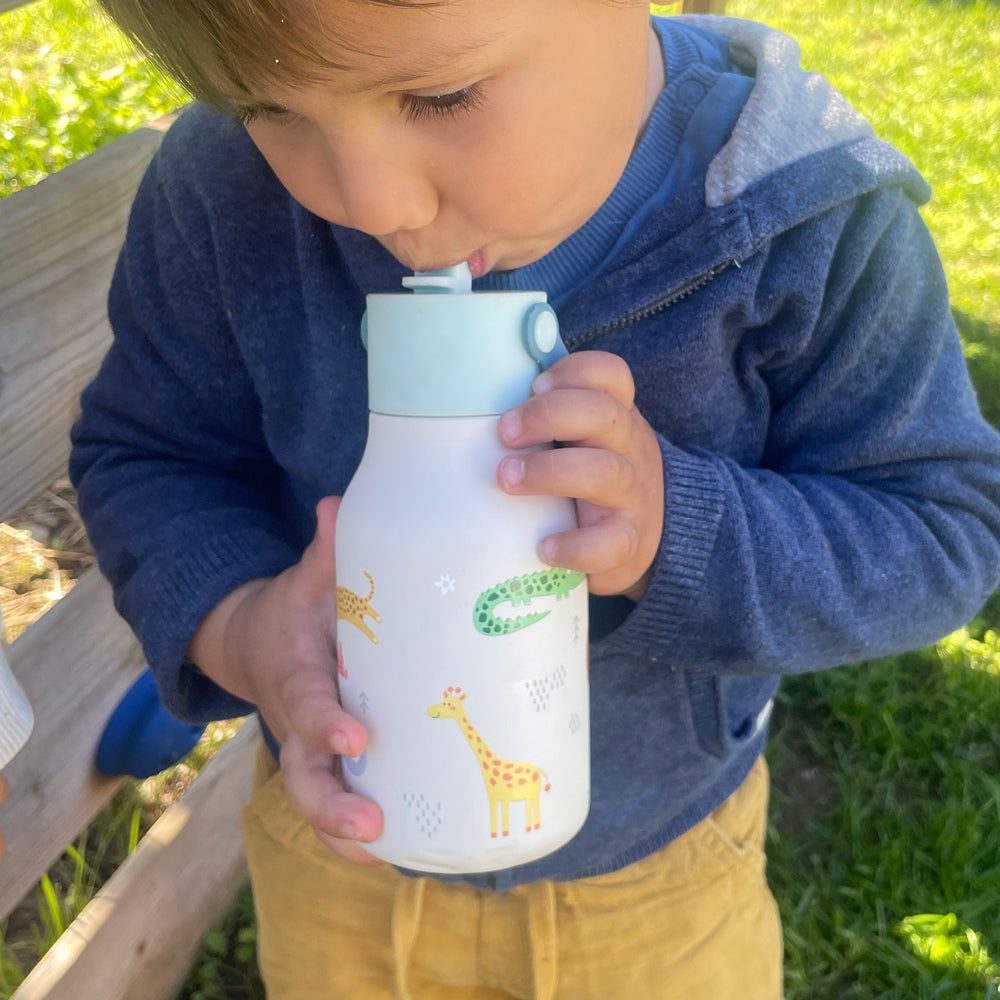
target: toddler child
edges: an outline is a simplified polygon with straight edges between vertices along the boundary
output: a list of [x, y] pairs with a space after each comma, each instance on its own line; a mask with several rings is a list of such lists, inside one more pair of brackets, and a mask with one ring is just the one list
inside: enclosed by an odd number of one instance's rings
[[[84, 400], [71, 463], [82, 511], [121, 612], [138, 634], [169, 710], [194, 723], [258, 710], [269, 741], [243, 825], [259, 919], [259, 963], [272, 998], [366, 997], [780, 998], [781, 929], [763, 870], [767, 780], [762, 754], [779, 677], [922, 647], [972, 617], [1000, 578], [1000, 441], [979, 415], [951, 318], [941, 266], [917, 208], [929, 195], [923, 180], [821, 78], [801, 71], [794, 42], [758, 24], [723, 18], [652, 18], [643, 0], [102, 0], [116, 20], [200, 100], [171, 127], [139, 190], [109, 299], [115, 342]], [[334, 553], [337, 503], [361, 456], [366, 433], [365, 356], [358, 332], [366, 293], [398, 291], [402, 275], [468, 261], [476, 289], [543, 289], [558, 311], [569, 354], [536, 379], [531, 399], [501, 417], [500, 490], [575, 498], [580, 526], [540, 541], [544, 561], [588, 573], [591, 596], [592, 807], [582, 832], [555, 854], [514, 869], [459, 878], [420, 878], [377, 863], [365, 849], [382, 828], [378, 806], [343, 789], [339, 757], [364, 751], [366, 731], [337, 704]]]

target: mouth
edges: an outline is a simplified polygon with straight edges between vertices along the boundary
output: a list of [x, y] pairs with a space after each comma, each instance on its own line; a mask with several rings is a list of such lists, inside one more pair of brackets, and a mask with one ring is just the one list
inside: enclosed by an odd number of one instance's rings
[[479, 249], [469, 255], [452, 259], [443, 263], [438, 262], [430, 263], [411, 264], [404, 260], [399, 261], [415, 272], [434, 271], [454, 267], [462, 263], [468, 263], [472, 279], [480, 278], [489, 271], [490, 264], [483, 249]]
[[490, 264], [483, 249], [479, 249], [472, 254], [468, 259], [468, 263], [472, 278], [475, 279], [481, 277], [489, 271]]

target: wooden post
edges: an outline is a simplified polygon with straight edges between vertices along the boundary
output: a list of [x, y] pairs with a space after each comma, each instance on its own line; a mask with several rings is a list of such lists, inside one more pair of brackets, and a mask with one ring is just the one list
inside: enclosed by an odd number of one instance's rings
[[682, 0], [681, 8], [681, 12], [685, 14], [711, 14], [720, 16], [724, 14], [725, 0]]

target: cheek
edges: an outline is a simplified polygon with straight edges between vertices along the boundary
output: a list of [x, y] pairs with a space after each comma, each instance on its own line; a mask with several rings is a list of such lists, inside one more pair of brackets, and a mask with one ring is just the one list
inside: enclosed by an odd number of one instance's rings
[[296, 130], [295, 125], [276, 133], [279, 126], [265, 124], [258, 126], [254, 123], [247, 128], [255, 144], [283, 186], [296, 201], [309, 211], [329, 221], [342, 224], [344, 211], [335, 177], [321, 148], [306, 135], [285, 135]]
[[[499, 210], [505, 215], [523, 216], [527, 213], [579, 223], [599, 208], [616, 183], [630, 155], [638, 123], [625, 109], [636, 102], [623, 99], [636, 88], [631, 80], [612, 86], [605, 78], [579, 80], [568, 71], [556, 72], [560, 65], [555, 61], [526, 86], [528, 97], [511, 101], [491, 140], [494, 157], [480, 165], [481, 175], [504, 202]], [[566, 79], [575, 79], [574, 86], [567, 86]]]
[[540, 228], [544, 231], [578, 227], [598, 209], [615, 185], [627, 161], [630, 145], [619, 140], [611, 149], [606, 136], [600, 137], [587, 128], [575, 129], [563, 124], [545, 131], [526, 130], [529, 141], [505, 148], [504, 155], [488, 168], [489, 182], [486, 189], [494, 204], [495, 215], [513, 226]]
[[439, 163], [447, 166], [440, 176], [444, 198], [468, 216], [475, 216], [491, 229], [517, 229], [540, 221], [568, 198], [567, 185], [573, 182], [577, 172], [576, 159], [566, 151], [569, 136], [558, 121], [530, 109], [520, 113], [515, 110], [500, 117], [491, 117], [488, 129], [455, 145]]

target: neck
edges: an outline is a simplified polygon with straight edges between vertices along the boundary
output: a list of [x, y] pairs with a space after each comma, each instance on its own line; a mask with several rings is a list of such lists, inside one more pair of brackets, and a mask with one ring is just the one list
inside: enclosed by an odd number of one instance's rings
[[648, 34], [647, 53], [647, 74], [641, 125], [639, 131], [640, 137], [649, 120], [651, 113], [661, 94], [666, 84], [666, 73], [662, 45], [655, 29], [650, 25]]
[[456, 716], [456, 720], [460, 727], [463, 735], [471, 747], [478, 757], [493, 756], [489, 748], [472, 725], [467, 716], [464, 715], [460, 717]]

